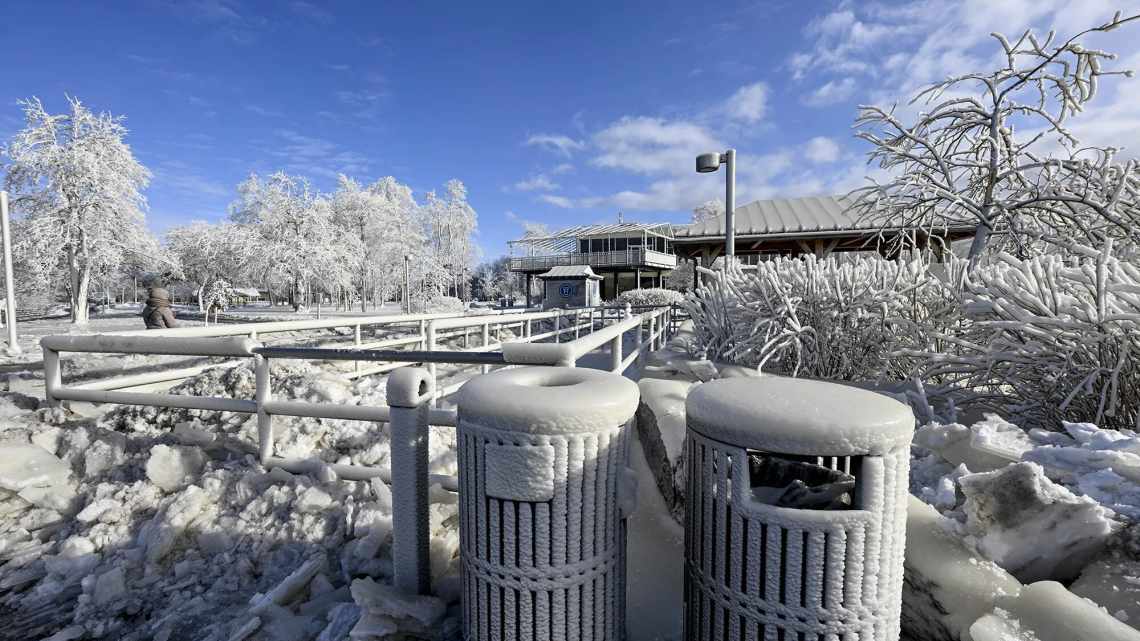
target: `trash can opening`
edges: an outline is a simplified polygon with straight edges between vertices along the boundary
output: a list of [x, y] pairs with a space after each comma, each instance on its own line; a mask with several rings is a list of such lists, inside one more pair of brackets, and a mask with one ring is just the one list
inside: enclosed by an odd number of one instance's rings
[[760, 502], [781, 507], [815, 510], [843, 510], [855, 508], [856, 482], [854, 471], [858, 469], [860, 457], [832, 457], [789, 455], [747, 450], [750, 486], [753, 498]]

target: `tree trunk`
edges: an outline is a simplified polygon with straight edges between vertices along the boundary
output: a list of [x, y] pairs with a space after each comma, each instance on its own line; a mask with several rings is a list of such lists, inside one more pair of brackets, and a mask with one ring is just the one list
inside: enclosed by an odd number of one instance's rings
[[206, 311], [204, 296], [206, 288], [206, 284], [201, 284], [197, 291], [197, 300], [200, 312], [205, 312]]
[[73, 282], [71, 301], [72, 313], [72, 322], [76, 324], [86, 324], [89, 320], [89, 309], [87, 303], [90, 279], [90, 269], [85, 267], [80, 267], [76, 276]]
[[987, 245], [992, 230], [990, 224], [980, 221], [976, 228], [974, 237], [970, 248], [968, 257], [971, 268], [978, 263]]

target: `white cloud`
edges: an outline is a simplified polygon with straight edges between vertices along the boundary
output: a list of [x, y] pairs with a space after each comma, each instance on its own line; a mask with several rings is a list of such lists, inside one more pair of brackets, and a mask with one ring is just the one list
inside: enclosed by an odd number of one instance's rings
[[561, 163], [553, 168], [550, 172], [551, 174], [558, 175], [573, 172], [574, 170], [574, 165], [567, 163]]
[[560, 208], [571, 208], [574, 206], [572, 200], [566, 197], [552, 194], [544, 194], [539, 196], [539, 200]]
[[847, 77], [840, 80], [830, 80], [813, 91], [804, 99], [804, 103], [813, 106], [825, 106], [845, 101], [853, 95], [856, 87], [855, 78]]
[[840, 148], [834, 141], [826, 137], [816, 137], [809, 140], [804, 149], [804, 156], [810, 161], [814, 163], [821, 164], [834, 162], [839, 159], [840, 153]]
[[540, 173], [529, 178], [518, 182], [514, 184], [514, 188], [519, 191], [552, 191], [558, 189], [559, 185], [550, 180], [548, 176]]
[[725, 146], [704, 126], [692, 122], [679, 120], [671, 121], [660, 118], [627, 116], [594, 134], [593, 141], [600, 153], [590, 162], [600, 167], [615, 168], [643, 174], [674, 173], [687, 173], [692, 171], [695, 156], [706, 151], [721, 149]]
[[583, 149], [586, 145], [582, 142], [564, 135], [550, 134], [536, 134], [530, 136], [525, 143], [528, 146], [538, 146], [561, 154], [568, 157], [575, 151]]
[[741, 88], [728, 101], [727, 110], [730, 117], [748, 123], [756, 123], [764, 117], [767, 106], [768, 86], [761, 81]]

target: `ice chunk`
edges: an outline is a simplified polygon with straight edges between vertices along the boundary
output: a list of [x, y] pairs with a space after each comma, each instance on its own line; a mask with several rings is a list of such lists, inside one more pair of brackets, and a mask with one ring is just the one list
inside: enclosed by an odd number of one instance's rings
[[686, 483], [684, 476], [683, 446], [686, 429], [685, 400], [691, 384], [686, 381], [643, 379], [639, 384], [641, 399], [636, 415], [637, 434], [653, 477], [654, 485], [660, 493], [674, 519], [681, 524], [684, 511], [684, 490]]
[[331, 609], [328, 615], [328, 623], [316, 641], [342, 641], [348, 638], [350, 631], [360, 618], [361, 614], [361, 608], [352, 602], [338, 605]]
[[1099, 560], [1084, 568], [1079, 578], [1069, 587], [1074, 594], [1089, 599], [1113, 613], [1116, 618], [1134, 627], [1140, 625], [1140, 560], [1113, 557]]
[[[374, 617], [386, 617], [398, 623], [401, 629], [411, 632], [428, 630], [442, 619], [446, 611], [446, 606], [442, 600], [432, 596], [411, 595], [400, 592], [390, 585], [377, 583], [369, 577], [352, 581], [351, 592], [354, 600], [362, 609], [366, 615], [361, 621], [362, 625], [366, 619], [374, 621]], [[357, 636], [354, 629], [353, 636]]]
[[146, 474], [152, 483], [169, 492], [175, 491], [189, 484], [200, 474], [206, 459], [199, 448], [179, 446], [173, 447], [159, 444], [153, 447], [146, 465]]
[[163, 511], [140, 530], [140, 543], [145, 547], [147, 560], [153, 563], [160, 561], [174, 546], [177, 541], [202, 510], [211, 500], [211, 496], [199, 487], [193, 484], [172, 500]]
[[937, 453], [941, 458], [955, 466], [964, 464], [971, 470], [980, 472], [996, 470], [1021, 459], [1023, 454], [1033, 448], [1033, 441], [1018, 427], [1004, 421], [990, 413], [985, 420], [968, 427], [956, 423], [948, 424], [931, 423], [918, 429], [915, 434], [913, 444]]
[[1082, 567], [1103, 550], [1110, 536], [1117, 528], [1112, 512], [1086, 497], [1079, 497], [1048, 479], [1040, 466], [1033, 463], [1019, 463], [997, 471], [962, 476], [959, 482], [966, 499], [964, 506], [967, 530], [975, 538], [980, 551], [1024, 582], [1046, 579], [1071, 580], [1078, 575]]
[[908, 507], [902, 616], [903, 628], [910, 637], [924, 641], [960, 641], [973, 622], [993, 609], [999, 596], [1019, 594], [1021, 584], [1007, 572], [970, 549], [949, 531], [954, 523], [941, 515], [931, 506], [912, 496], [908, 500]]
[[332, 503], [332, 497], [326, 492], [318, 487], [314, 486], [306, 489], [299, 494], [294, 505], [297, 510], [304, 513], [317, 513], [329, 507]]
[[95, 584], [93, 597], [96, 604], [102, 606], [113, 602], [126, 594], [126, 584], [124, 571], [122, 567], [116, 567], [98, 576]]
[[297, 594], [306, 587], [313, 578], [320, 570], [323, 565], [323, 559], [310, 559], [304, 563], [296, 570], [290, 574], [269, 592], [251, 606], [251, 612], [257, 614], [270, 608], [271, 605], [281, 605], [287, 603]]
[[999, 598], [994, 614], [980, 618], [969, 630], [972, 641], [1019, 641], [1033, 639], [1040, 641], [1138, 641], [1140, 633], [1121, 622], [1091, 602], [1068, 591], [1061, 584], [1051, 581], [1042, 581], [1024, 587], [1017, 596]]
[[31, 487], [49, 487], [67, 484], [71, 471], [67, 464], [43, 448], [33, 444], [5, 443], [0, 445], [0, 488], [15, 492]]

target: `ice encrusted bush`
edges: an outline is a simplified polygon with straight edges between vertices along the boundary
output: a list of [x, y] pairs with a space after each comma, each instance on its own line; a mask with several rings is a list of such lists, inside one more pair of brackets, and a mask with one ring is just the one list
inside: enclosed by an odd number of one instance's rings
[[679, 304], [683, 301], [684, 297], [680, 292], [664, 288], [645, 288], [630, 290], [622, 293], [614, 300], [617, 305], [630, 305], [634, 307], [643, 306], [661, 306]]
[[[891, 356], [902, 349], [923, 350], [929, 346], [937, 329], [955, 321], [957, 301], [952, 285], [934, 274], [925, 260], [889, 261], [877, 256], [859, 256], [847, 259], [806, 257], [801, 258], [780, 257], [747, 270], [734, 264], [726, 271], [702, 270], [702, 285], [686, 296], [683, 304], [693, 319], [697, 341], [705, 350], [704, 357], [797, 376], [842, 380], [908, 379], [914, 361]], [[961, 269], [960, 263], [949, 263], [949, 283]]]
[[1004, 253], [968, 275], [962, 289], [964, 321], [939, 333], [937, 343], [943, 348], [932, 352], [917, 348], [901, 348], [898, 355], [921, 361], [921, 377], [954, 387], [966, 402], [992, 410], [1027, 427], [1052, 428], [1063, 421], [1090, 422], [1109, 429], [1140, 428], [1140, 269], [1135, 262], [1115, 258], [1111, 241], [1099, 249], [1077, 246], [1067, 256], [1045, 255], [1022, 261]]

